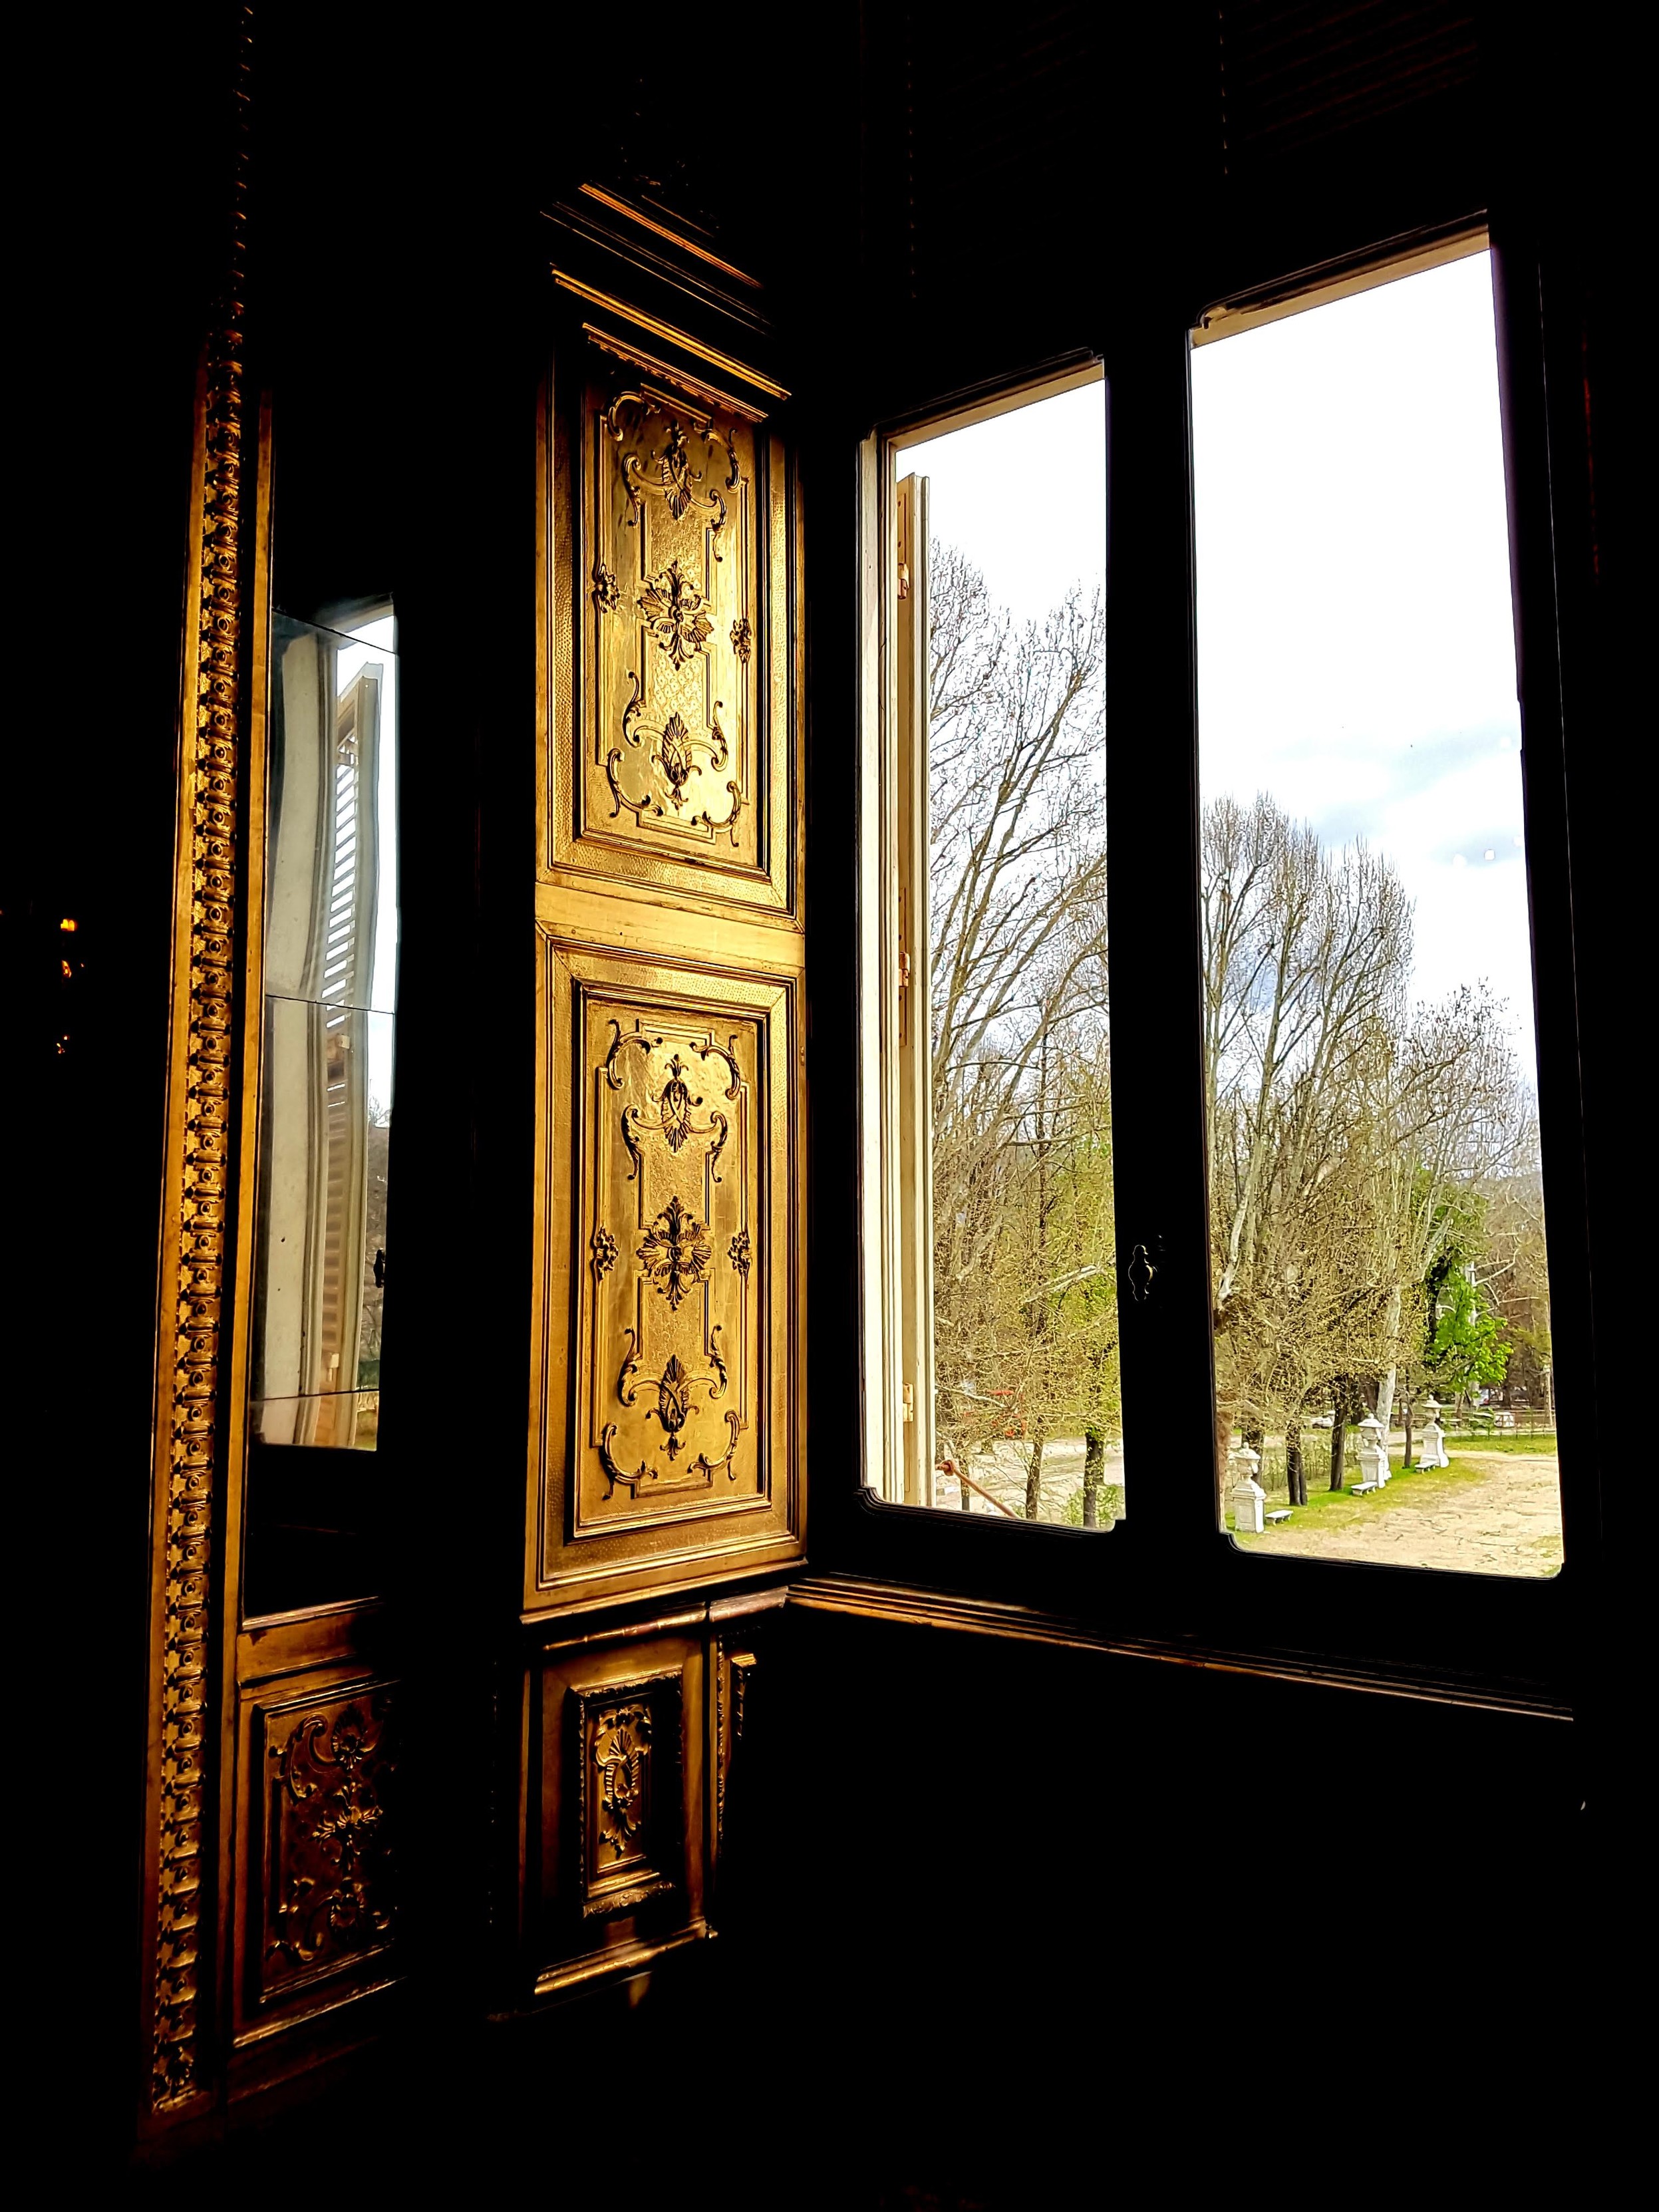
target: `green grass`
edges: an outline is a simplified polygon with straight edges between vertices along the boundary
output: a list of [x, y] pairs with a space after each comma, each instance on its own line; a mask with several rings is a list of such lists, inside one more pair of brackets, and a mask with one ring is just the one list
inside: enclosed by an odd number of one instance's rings
[[[1402, 1506], [1427, 1510], [1454, 1502], [1460, 1494], [1487, 1480], [1487, 1470], [1464, 1460], [1457, 1451], [1451, 1451], [1449, 1468], [1428, 1470], [1397, 1468], [1384, 1490], [1356, 1498], [1348, 1490], [1331, 1491], [1323, 1468], [1316, 1482], [1310, 1468], [1308, 1504], [1293, 1509], [1294, 1522], [1278, 1525], [1279, 1529], [1316, 1515], [1322, 1525], [1335, 1529]], [[1243, 1535], [1238, 1540], [1249, 1545], [1270, 1543], [1277, 1529], [1268, 1529], [1260, 1537]], [[1285, 1502], [1282, 1492], [1278, 1498], [1270, 1493], [1267, 1504], [1270, 1510]], [[1485, 1439], [1465, 1448], [1486, 1449]], [[1229, 1512], [1225, 1523], [1231, 1531], [1233, 1519]]]
[[1449, 1449], [1512, 1454], [1546, 1454], [1553, 1455], [1557, 1450], [1557, 1439], [1554, 1432], [1502, 1431], [1447, 1431]]

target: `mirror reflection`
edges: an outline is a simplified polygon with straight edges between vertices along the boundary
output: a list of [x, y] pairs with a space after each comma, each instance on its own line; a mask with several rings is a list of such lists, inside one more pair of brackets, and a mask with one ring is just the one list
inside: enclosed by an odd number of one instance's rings
[[341, 631], [277, 617], [273, 627], [268, 805], [264, 1038], [259, 1162], [259, 1242], [256, 1264], [251, 1372], [254, 1446], [370, 1450], [377, 1446], [394, 1038], [397, 941], [395, 623], [386, 608]]

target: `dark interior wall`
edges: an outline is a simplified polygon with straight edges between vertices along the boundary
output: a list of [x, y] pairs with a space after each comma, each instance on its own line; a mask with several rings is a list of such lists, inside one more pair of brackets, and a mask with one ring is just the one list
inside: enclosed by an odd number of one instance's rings
[[[14, 605], [31, 607], [0, 746], [0, 963], [4, 994], [6, 1436], [1, 1452], [15, 1495], [39, 1500], [15, 1519], [11, 1554], [15, 1648], [37, 1655], [44, 1701], [68, 1729], [52, 1768], [51, 1912], [25, 1917], [21, 1944], [48, 2020], [30, 2063], [46, 2095], [76, 2100], [80, 2143], [109, 2152], [124, 2147], [130, 2124], [135, 2044], [137, 1893], [148, 1616], [148, 1514], [167, 1031], [179, 663], [197, 351], [206, 306], [198, 239], [205, 174], [222, 175], [231, 58], [221, 9], [183, 4], [160, 13], [44, 14], [30, 23], [9, 104], [14, 169], [8, 490]], [[21, 1765], [11, 1774], [15, 1803], [31, 1793]]]
[[[805, 2127], [829, 2167], [855, 2175], [882, 2165], [1013, 2203], [1042, 2203], [1089, 2166], [1176, 2191], [1231, 2172], [1239, 2186], [1310, 2186], [1334, 2154], [1352, 2185], [1462, 2145], [1494, 2179], [1520, 2158], [1540, 2175], [1585, 2154], [1580, 2090], [1616, 2054], [1619, 1976], [1583, 1837], [1571, 1725], [942, 1632], [802, 1615], [756, 1693], [757, 1757], [732, 1783], [727, 1984], [799, 2063]], [[1546, 2050], [1552, 2085], [1543, 2105], [1517, 2113], [1514, 2083]]]

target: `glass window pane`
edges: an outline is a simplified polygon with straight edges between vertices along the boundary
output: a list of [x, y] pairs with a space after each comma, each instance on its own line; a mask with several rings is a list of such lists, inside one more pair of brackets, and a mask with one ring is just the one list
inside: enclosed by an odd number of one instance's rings
[[1539, 1137], [1520, 744], [1489, 257], [1482, 252], [1195, 347], [1193, 354], [1208, 1122], [1221, 1517], [1244, 1545], [1294, 1553], [1536, 1577], [1562, 1559]]
[[1119, 1388], [1106, 914], [1104, 660], [1105, 469], [1103, 392], [1099, 376], [961, 428], [911, 439], [898, 451], [900, 582], [927, 641], [914, 678], [919, 864], [901, 895], [902, 991], [926, 1017], [901, 1012], [901, 1045], [921, 1052], [916, 1114], [927, 1129], [905, 1168], [931, 1197], [923, 1297], [931, 1302], [931, 1391], [903, 1416], [932, 1442], [923, 1503], [1003, 1518], [1109, 1528], [1126, 1510]]

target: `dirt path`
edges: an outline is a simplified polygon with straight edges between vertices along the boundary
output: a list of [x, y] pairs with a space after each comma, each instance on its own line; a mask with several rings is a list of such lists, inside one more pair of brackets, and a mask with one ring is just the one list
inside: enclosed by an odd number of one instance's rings
[[1514, 1576], [1542, 1577], [1555, 1573], [1563, 1560], [1557, 1461], [1554, 1455], [1493, 1452], [1459, 1448], [1449, 1470], [1397, 1476], [1380, 1495], [1361, 1499], [1342, 1498], [1302, 1512], [1259, 1538], [1242, 1540], [1251, 1547], [1309, 1556], [1368, 1560]]
[[[1005, 1505], [1015, 1516], [1023, 1519], [1030, 1446], [1020, 1439], [1000, 1442], [975, 1460], [970, 1469], [974, 1481]], [[1085, 1442], [1079, 1438], [1054, 1440], [1045, 1445], [1041, 1484], [1041, 1517], [1046, 1522], [1064, 1522], [1068, 1503], [1082, 1491]], [[1103, 1483], [1109, 1488], [1124, 1484], [1123, 1453], [1121, 1444], [1108, 1449]], [[957, 1507], [961, 1494], [959, 1485], [951, 1477], [940, 1477], [935, 1496], [940, 1506]], [[994, 1514], [997, 1509], [985, 1497], [973, 1496], [971, 1510]]]

